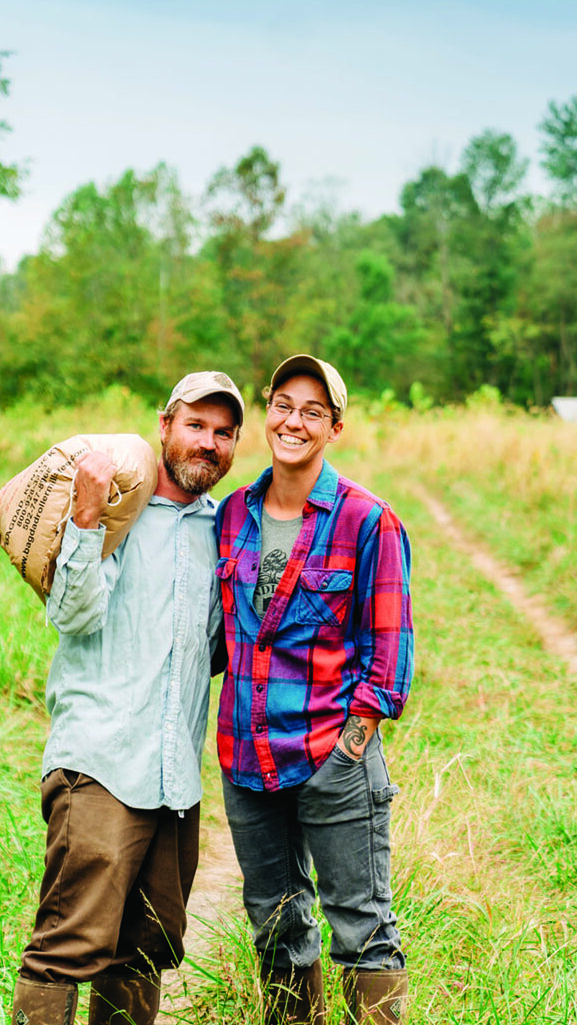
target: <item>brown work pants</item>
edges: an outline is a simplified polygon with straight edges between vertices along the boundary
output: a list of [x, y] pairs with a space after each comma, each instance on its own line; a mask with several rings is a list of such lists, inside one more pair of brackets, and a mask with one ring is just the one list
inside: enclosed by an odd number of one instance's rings
[[186, 926], [186, 906], [198, 862], [199, 804], [181, 816], [166, 808], [143, 810], [128, 808], [93, 779], [81, 773], [58, 769], [48, 775], [42, 785], [42, 814], [48, 826], [45, 867], [34, 931], [22, 958], [22, 975], [39, 981], [56, 983], [88, 981], [103, 971], [125, 973], [133, 970], [148, 973], [177, 965], [184, 955], [183, 938]]

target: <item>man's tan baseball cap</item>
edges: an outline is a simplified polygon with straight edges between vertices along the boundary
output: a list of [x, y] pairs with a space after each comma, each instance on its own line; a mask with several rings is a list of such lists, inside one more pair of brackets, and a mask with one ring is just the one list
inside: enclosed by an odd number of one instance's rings
[[281, 382], [290, 376], [301, 374], [310, 374], [321, 379], [325, 385], [331, 402], [339, 420], [343, 419], [347, 404], [347, 390], [343, 380], [335, 368], [330, 364], [311, 355], [305, 354], [299, 354], [290, 357], [278, 366], [272, 376], [270, 387], [271, 391], [275, 390]]
[[193, 403], [208, 396], [220, 394], [226, 396], [232, 401], [238, 416], [238, 425], [242, 426], [244, 414], [244, 403], [241, 393], [230, 377], [223, 372], [215, 371], [204, 371], [188, 374], [175, 385], [163, 413], [167, 413], [178, 400], [188, 403]]

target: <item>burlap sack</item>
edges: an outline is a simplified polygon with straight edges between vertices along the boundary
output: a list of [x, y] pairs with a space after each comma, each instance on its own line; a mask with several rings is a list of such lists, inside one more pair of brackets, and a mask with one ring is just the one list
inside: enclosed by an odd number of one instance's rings
[[117, 467], [111, 490], [108, 507], [101, 520], [106, 529], [103, 558], [115, 550], [148, 502], [157, 485], [157, 460], [151, 446], [136, 434], [104, 434], [100, 435], [77, 435], [55, 445], [32, 464], [6, 483], [0, 491], [0, 543], [25, 581], [31, 585], [43, 601], [50, 590], [65, 525], [74, 508], [74, 476], [76, 464], [81, 456], [90, 451], [103, 451]]

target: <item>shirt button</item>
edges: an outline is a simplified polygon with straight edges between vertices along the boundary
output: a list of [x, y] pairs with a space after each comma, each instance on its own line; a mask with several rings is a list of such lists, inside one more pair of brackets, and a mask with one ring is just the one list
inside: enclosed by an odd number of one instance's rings
[[328, 582], [326, 580], [321, 583], [321, 589], [325, 590], [328, 586]]
[[261, 644], [263, 643], [259, 644], [259, 650], [260, 652], [264, 652], [266, 649], [266, 644]]
[[254, 562], [251, 567], [251, 570], [254, 571], [256, 570], [257, 566], [256, 562], [255, 564]]
[[256, 732], [258, 733], [262, 733], [263, 731], [263, 726], [261, 725], [257, 725], [256, 728]]
[[264, 689], [264, 685], [262, 684], [258, 684], [256, 687], [256, 691], [259, 693], [261, 693]]

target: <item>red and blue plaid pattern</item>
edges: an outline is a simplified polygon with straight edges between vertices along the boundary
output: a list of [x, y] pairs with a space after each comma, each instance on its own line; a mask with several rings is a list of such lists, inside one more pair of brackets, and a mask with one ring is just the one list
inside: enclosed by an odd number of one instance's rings
[[404, 528], [387, 503], [340, 475], [326, 462], [303, 510], [303, 525], [281, 579], [262, 621], [254, 610], [253, 597], [259, 569], [261, 509], [273, 470], [267, 469], [253, 485], [240, 489], [221, 501], [216, 516], [221, 558], [216, 569], [222, 585], [228, 659], [219, 708], [218, 747], [222, 770], [232, 782], [258, 790], [274, 790], [303, 782], [319, 768], [334, 746], [348, 715], [398, 718], [402, 713], [413, 674], [413, 634], [409, 587], [410, 545]]

